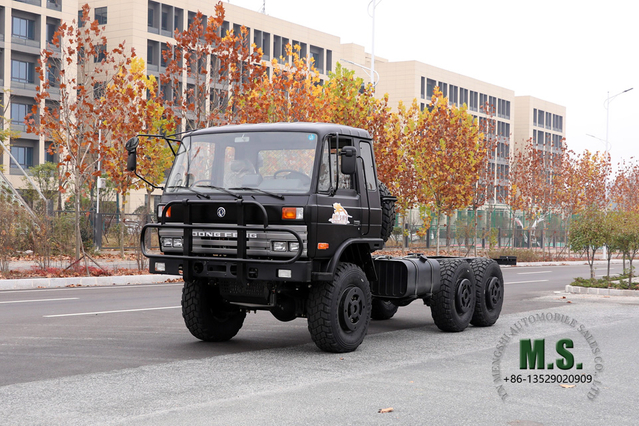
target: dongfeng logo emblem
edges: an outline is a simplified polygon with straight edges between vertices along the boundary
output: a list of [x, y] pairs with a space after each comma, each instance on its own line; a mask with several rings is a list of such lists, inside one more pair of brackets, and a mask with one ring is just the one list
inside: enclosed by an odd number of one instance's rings
[[217, 210], [217, 216], [221, 218], [225, 216], [226, 212], [225, 208], [223, 207], [219, 207]]

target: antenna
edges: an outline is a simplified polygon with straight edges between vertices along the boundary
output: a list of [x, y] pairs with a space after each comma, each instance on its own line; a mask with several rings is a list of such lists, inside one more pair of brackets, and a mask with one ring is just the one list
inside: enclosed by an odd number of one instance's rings
[[263, 3], [262, 8], [260, 12], [263, 14], [266, 14], [265, 10], [265, 6], [266, 0], [263, 0]]

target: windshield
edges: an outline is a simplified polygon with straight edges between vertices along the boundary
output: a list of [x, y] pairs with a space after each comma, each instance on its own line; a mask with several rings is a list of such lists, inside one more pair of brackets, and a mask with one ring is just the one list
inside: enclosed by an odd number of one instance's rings
[[310, 189], [317, 146], [317, 135], [313, 133], [289, 132], [251, 132], [247, 133], [230, 133], [197, 135], [185, 137], [179, 149], [167, 183], [166, 192], [179, 192], [189, 188], [202, 192], [224, 192], [231, 189], [235, 192], [248, 191], [255, 189], [277, 193], [307, 193]]

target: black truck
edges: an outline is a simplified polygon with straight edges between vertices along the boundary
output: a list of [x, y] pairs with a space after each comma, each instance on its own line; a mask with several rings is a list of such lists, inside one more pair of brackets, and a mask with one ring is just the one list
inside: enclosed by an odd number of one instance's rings
[[[427, 257], [417, 254], [402, 257], [374, 256], [390, 236], [395, 222], [394, 198], [377, 177], [372, 138], [366, 130], [328, 123], [273, 123], [220, 126], [186, 133], [180, 138], [163, 137], [174, 147], [175, 160], [165, 185], [157, 213], [158, 222], [145, 225], [140, 238], [143, 252], [149, 259], [150, 273], [181, 275], [184, 280], [182, 311], [187, 328], [196, 338], [206, 341], [226, 341], [235, 336], [242, 326], [247, 312], [268, 309], [280, 322], [306, 317], [312, 339], [320, 349], [331, 352], [347, 352], [355, 350], [365, 338], [370, 320], [390, 319], [400, 307], [419, 299], [430, 306], [435, 325], [445, 331], [462, 331], [469, 325], [490, 326], [498, 319], [503, 302], [504, 284], [500, 266], [495, 260], [480, 258]], [[129, 171], [135, 171], [137, 136], [127, 142]], [[161, 251], [149, 248], [149, 232], [157, 232]]]

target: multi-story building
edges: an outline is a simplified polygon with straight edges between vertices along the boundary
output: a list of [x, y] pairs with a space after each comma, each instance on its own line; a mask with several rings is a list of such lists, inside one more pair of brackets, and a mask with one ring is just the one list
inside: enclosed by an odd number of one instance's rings
[[467, 105], [468, 112], [487, 125], [481, 127], [496, 137], [496, 146], [490, 160], [491, 174], [492, 179], [484, 183], [488, 186], [489, 200], [499, 202], [505, 198], [509, 177], [509, 167], [510, 149], [515, 117], [514, 111], [515, 97], [514, 91], [453, 72], [415, 61], [391, 62], [376, 58], [376, 71], [381, 75], [375, 91], [389, 94], [389, 103], [396, 106], [400, 101], [409, 105], [415, 99], [423, 110], [429, 103], [435, 87], [439, 88], [451, 105]]
[[517, 117], [514, 132], [515, 150], [518, 151], [522, 149], [524, 144], [531, 140], [537, 149], [552, 153], [560, 153], [564, 144], [566, 124], [566, 108], [562, 106], [546, 101], [529, 96], [518, 96], [515, 100], [515, 113]]
[[[45, 143], [36, 135], [27, 133], [23, 118], [31, 111], [39, 82], [36, 70], [41, 51], [50, 44], [56, 31], [62, 22], [71, 20], [77, 16], [78, 2], [69, 0], [24, 0], [22, 1], [4, 1], [0, 8], [0, 85], [3, 89], [0, 95], [0, 102], [4, 110], [4, 117], [10, 120], [1, 124], [5, 127], [10, 126], [14, 134], [10, 142], [10, 151], [1, 153], [0, 162], [3, 166], [5, 175], [13, 185], [18, 187], [23, 185], [22, 174], [15, 162], [25, 169], [53, 159], [45, 150]], [[51, 91], [54, 100], [57, 90], [54, 86]], [[16, 162], [12, 161], [9, 152], [14, 156]]]
[[[426, 107], [435, 86], [439, 87], [452, 104], [467, 104], [470, 113], [482, 120], [494, 120], [494, 131], [498, 140], [495, 159], [491, 162], [497, 185], [494, 195], [495, 201], [503, 195], [508, 184], [509, 157], [528, 138], [543, 142], [545, 147], [557, 147], [558, 140], [565, 135], [565, 108], [531, 97], [516, 97], [512, 90], [415, 61], [393, 62], [376, 56], [375, 69], [379, 76], [376, 94], [388, 93], [391, 106], [396, 106], [400, 100], [409, 105], [415, 98], [422, 108]], [[27, 167], [49, 160], [45, 148], [46, 143], [36, 136], [25, 133], [22, 119], [33, 103], [37, 83], [35, 73], [38, 54], [51, 38], [60, 22], [77, 18], [80, 5], [86, 3], [66, 0], [26, 0], [7, 2], [12, 5], [0, 8], [0, 57], [4, 66], [0, 70], [0, 77], [5, 89], [11, 89], [12, 99], [9, 111], [15, 128], [21, 131], [20, 136], [12, 140], [12, 149], [18, 162]], [[213, 15], [216, 2], [200, 0], [132, 0], [126, 1], [88, 0], [93, 15], [104, 27], [108, 42], [115, 45], [123, 41], [146, 61], [148, 74], [159, 75], [166, 69], [162, 51], [167, 41], [171, 41], [175, 29], [182, 30], [188, 27], [199, 10], [206, 16]], [[230, 3], [224, 3], [225, 15], [223, 30], [239, 31], [241, 25], [249, 28], [249, 40], [262, 50], [266, 61], [284, 56], [286, 44], [300, 45], [300, 54], [304, 57], [312, 57], [322, 79], [326, 79], [338, 61], [368, 82], [371, 57], [362, 46], [354, 44], [342, 44], [339, 37], [236, 6]], [[144, 193], [132, 194], [127, 211], [145, 202]], [[2, 159], [2, 164], [10, 164], [6, 153]], [[485, 105], [493, 106], [488, 113], [481, 108]]]

